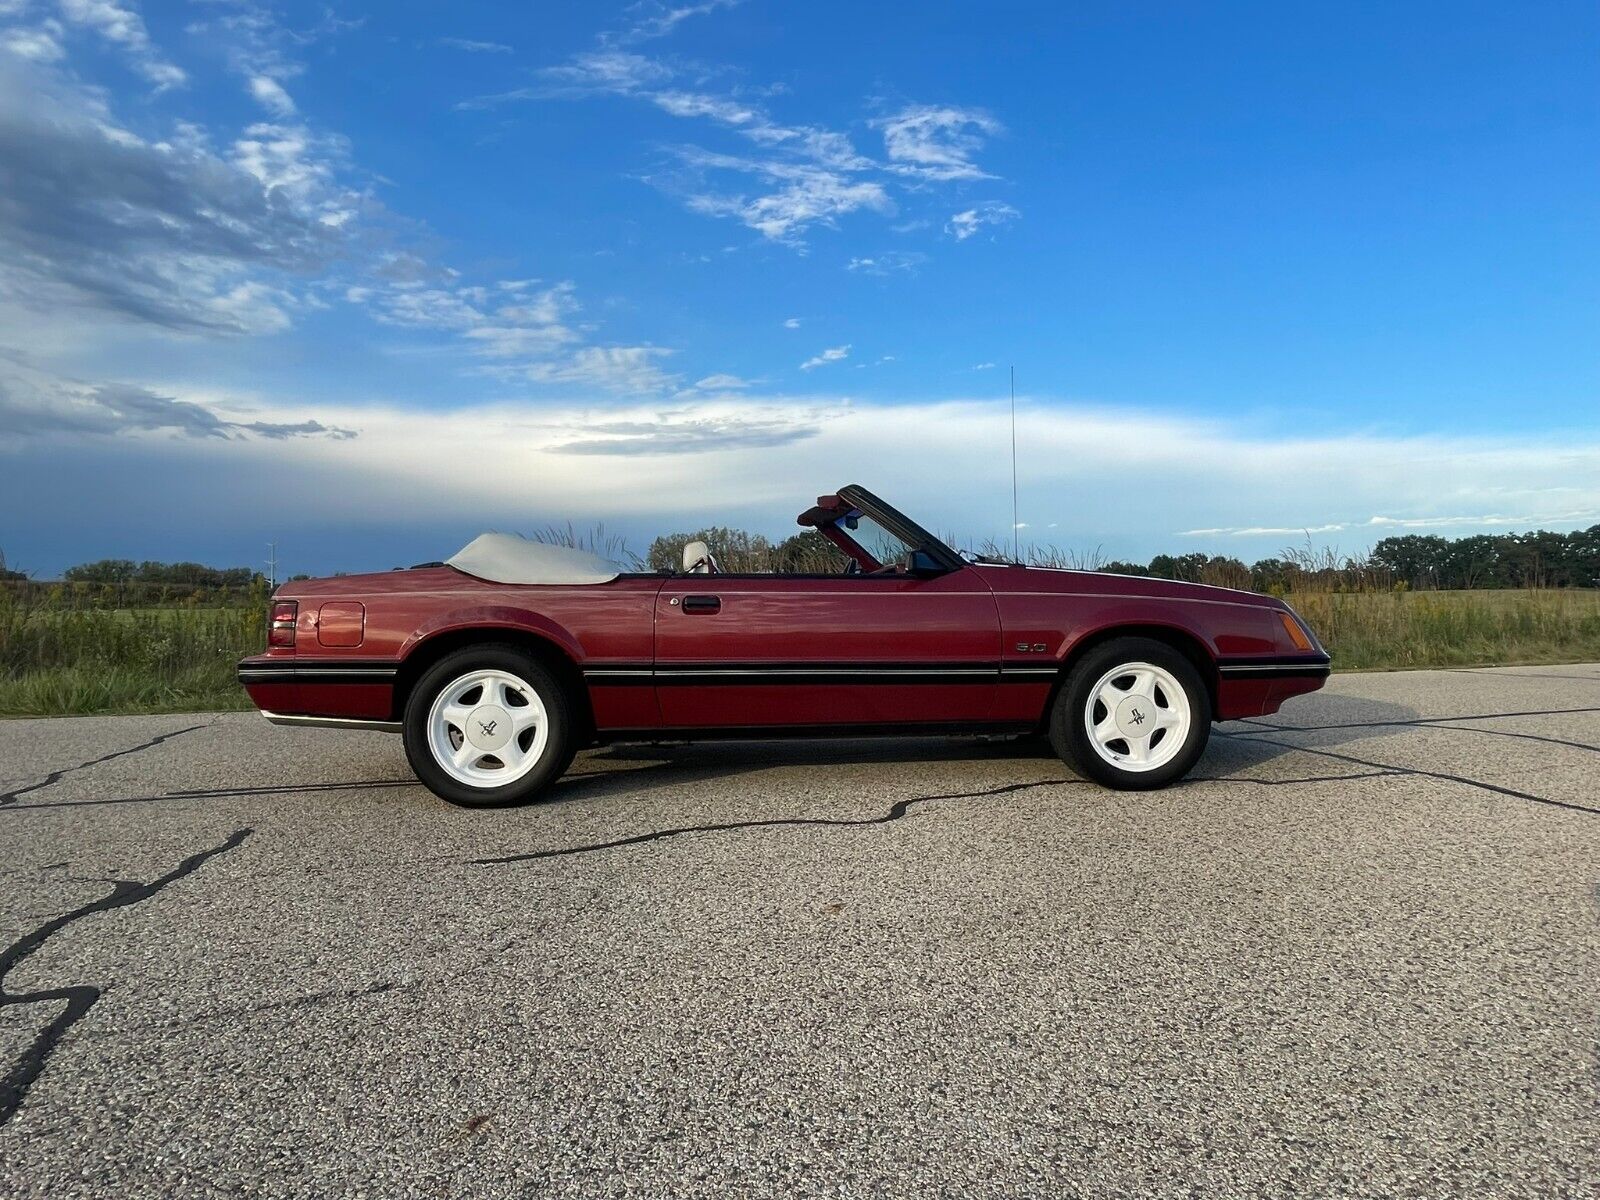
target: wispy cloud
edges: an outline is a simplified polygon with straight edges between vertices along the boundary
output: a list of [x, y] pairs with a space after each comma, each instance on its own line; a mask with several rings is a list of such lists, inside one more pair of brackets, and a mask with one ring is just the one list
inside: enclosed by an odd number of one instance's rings
[[1003, 225], [1020, 217], [1020, 211], [1004, 202], [991, 201], [954, 214], [946, 224], [945, 231], [955, 237], [958, 241], [965, 240], [980, 232], [983, 227]]
[[436, 39], [437, 45], [470, 53], [510, 54], [514, 52], [513, 47], [502, 43], [455, 37], [443, 37]]
[[891, 213], [895, 206], [882, 185], [874, 180], [854, 179], [823, 168], [768, 160], [757, 160], [690, 150], [684, 152], [685, 161], [702, 171], [729, 170], [753, 174], [776, 186], [776, 190], [757, 195], [692, 189], [684, 199], [691, 211], [717, 216], [731, 216], [771, 240], [799, 244], [801, 234], [814, 224], [833, 225], [842, 216], [864, 209]]
[[873, 125], [882, 131], [886, 151], [893, 170], [922, 179], [942, 182], [994, 178], [973, 163], [973, 155], [983, 148], [986, 139], [1004, 131], [1002, 125], [983, 110], [931, 105], [911, 105], [890, 116], [873, 121]]
[[154, 434], [185, 438], [230, 439], [257, 437], [275, 440], [305, 437], [343, 439], [356, 436], [352, 429], [328, 426], [313, 418], [290, 421], [239, 420], [225, 416], [206, 405], [158, 393], [148, 388], [120, 383], [86, 383], [59, 379], [24, 370], [14, 360], [0, 359], [0, 432], [14, 438], [58, 436], [104, 438]]
[[113, 0], [60, 0], [60, 10], [64, 18], [73, 25], [92, 31], [122, 51], [132, 69], [160, 90], [181, 86], [187, 81], [186, 73], [163, 56], [152, 43], [142, 17], [134, 10]]
[[281, 118], [293, 116], [296, 112], [296, 105], [287, 92], [277, 80], [265, 75], [251, 76], [248, 87], [253, 97], [273, 114]]
[[802, 323], [802, 319], [798, 317], [792, 317], [786, 319], [783, 323], [784, 328], [792, 330], [800, 329]]
[[800, 369], [805, 372], [818, 367], [842, 361], [848, 357], [851, 347], [847, 344], [841, 346], [825, 349], [815, 356], [800, 364]]
[[88, 307], [129, 320], [182, 331], [245, 332], [283, 327], [295, 302], [294, 281], [316, 275], [330, 263], [346, 238], [339, 227], [361, 200], [335, 182], [331, 145], [261, 125], [220, 153], [189, 126], [166, 141], [149, 141], [116, 124], [99, 99], [14, 59], [0, 59], [0, 136], [5, 140], [6, 201], [0, 208], [0, 279], [13, 296], [42, 311], [57, 305]]
[[[890, 188], [914, 192], [936, 184], [991, 178], [973, 159], [989, 138], [1003, 131], [999, 122], [980, 109], [913, 104], [870, 123], [883, 134], [886, 162], [861, 153], [847, 133], [815, 124], [780, 122], [764, 105], [737, 93], [704, 90], [704, 71], [692, 72], [622, 46], [640, 38], [603, 36], [597, 47], [538, 73], [538, 84], [463, 100], [456, 107], [462, 110], [487, 109], [510, 103], [608, 94], [636, 98], [676, 118], [707, 123], [756, 147], [738, 154], [691, 145], [672, 148], [676, 168], [644, 173], [641, 177], [679, 198], [692, 212], [736, 220], [768, 239], [804, 249], [807, 232], [814, 226], [835, 227], [843, 217], [864, 211], [892, 215], [898, 210]], [[682, 19], [728, 5], [715, 3], [669, 8], [660, 4], [644, 24], [666, 31]], [[997, 210], [969, 213], [972, 221], [1002, 219]], [[1016, 217], [1016, 210], [1007, 208], [1004, 220]], [[962, 223], [959, 238], [971, 235]]]
[[751, 386], [750, 382], [738, 376], [724, 373], [719, 373], [708, 376], [697, 381], [693, 386], [697, 389], [703, 391], [720, 391], [746, 389]]
[[703, 0], [697, 3], [678, 5], [662, 3], [657, 0], [645, 0], [627, 9], [634, 22], [618, 33], [607, 36], [605, 40], [637, 42], [662, 38], [670, 35], [686, 20], [737, 6], [743, 0]]
[[19, 26], [0, 31], [0, 51], [22, 58], [43, 63], [57, 62], [66, 54], [61, 42], [63, 30], [59, 22], [47, 19], [36, 26]]
[[1177, 536], [1192, 537], [1215, 536], [1240, 537], [1313, 535], [1340, 532], [1371, 534], [1392, 530], [1487, 528], [1528, 528], [1541, 527], [1570, 528], [1585, 522], [1600, 520], [1600, 506], [1586, 508], [1517, 513], [1489, 513], [1469, 515], [1431, 515], [1399, 518], [1379, 515], [1360, 520], [1352, 520], [1300, 526], [1241, 526], [1204, 528], [1180, 531]]
[[925, 253], [910, 251], [887, 251], [872, 256], [851, 258], [846, 265], [846, 269], [853, 272], [880, 276], [896, 273], [912, 273], [929, 259]]

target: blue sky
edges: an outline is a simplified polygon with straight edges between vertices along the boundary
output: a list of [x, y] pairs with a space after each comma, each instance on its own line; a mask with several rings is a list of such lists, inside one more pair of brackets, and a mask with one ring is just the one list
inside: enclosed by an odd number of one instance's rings
[[1600, 11], [1590, 4], [1364, 4], [780, 5], [772, 3], [260, 5], [242, 0], [136, 5], [129, 0], [0, 0], [0, 550], [42, 576], [94, 556], [253, 562], [273, 537], [289, 570], [365, 569], [446, 555], [478, 530], [603, 521], [641, 551], [654, 532], [733, 522], [781, 535], [814, 494], [855, 479], [963, 540], [1010, 535], [1006, 367], [1017, 365], [1023, 538], [1124, 558], [1201, 549], [1256, 558], [1304, 537], [1354, 551], [1391, 532], [1465, 533], [1600, 522]]

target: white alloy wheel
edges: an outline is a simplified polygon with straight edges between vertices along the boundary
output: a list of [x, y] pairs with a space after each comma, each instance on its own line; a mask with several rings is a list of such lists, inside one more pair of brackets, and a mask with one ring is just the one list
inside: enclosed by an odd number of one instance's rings
[[1082, 717], [1090, 746], [1105, 762], [1127, 772], [1149, 772], [1164, 766], [1180, 752], [1188, 738], [1193, 718], [1186, 690], [1168, 670], [1151, 663], [1139, 661], [1119, 665], [1103, 674], [1089, 690]]
[[550, 731], [547, 710], [537, 690], [528, 682], [503, 669], [476, 668], [456, 678], [440, 690], [429, 711], [426, 724], [427, 745], [432, 756], [445, 773], [458, 782], [474, 788], [499, 788], [522, 778], [537, 766], [545, 753]]

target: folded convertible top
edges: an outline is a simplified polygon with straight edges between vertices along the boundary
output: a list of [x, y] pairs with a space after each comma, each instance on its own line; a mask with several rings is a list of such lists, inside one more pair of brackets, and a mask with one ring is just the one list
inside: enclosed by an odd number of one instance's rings
[[588, 551], [528, 540], [515, 534], [483, 533], [446, 561], [447, 565], [469, 575], [493, 582], [512, 584], [599, 584], [615, 579], [624, 572], [624, 567]]

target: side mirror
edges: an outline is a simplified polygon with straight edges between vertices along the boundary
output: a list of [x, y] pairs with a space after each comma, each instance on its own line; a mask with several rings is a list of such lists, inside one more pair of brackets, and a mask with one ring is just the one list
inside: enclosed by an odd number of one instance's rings
[[906, 567], [908, 573], [920, 577], [933, 577], [944, 573], [944, 569], [932, 556], [922, 549], [915, 549], [910, 552], [907, 558]]

